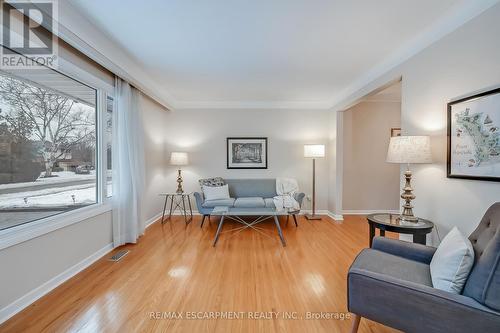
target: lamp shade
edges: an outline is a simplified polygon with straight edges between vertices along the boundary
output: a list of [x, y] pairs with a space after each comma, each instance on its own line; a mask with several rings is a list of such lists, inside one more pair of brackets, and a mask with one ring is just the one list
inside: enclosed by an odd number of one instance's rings
[[397, 136], [395, 137], [391, 137], [386, 161], [390, 163], [406, 163], [410, 164], [419, 163], [432, 163], [431, 149], [430, 144], [430, 136]]
[[304, 145], [304, 157], [311, 158], [320, 158], [325, 157], [325, 145], [315, 144], [308, 144]]
[[170, 164], [173, 165], [178, 165], [180, 166], [189, 164], [188, 163], [188, 154], [185, 152], [172, 152], [171, 155], [170, 160]]

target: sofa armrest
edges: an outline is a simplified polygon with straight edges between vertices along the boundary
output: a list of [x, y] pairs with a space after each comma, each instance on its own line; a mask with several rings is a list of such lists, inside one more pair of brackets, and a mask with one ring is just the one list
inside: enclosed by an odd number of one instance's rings
[[434, 254], [436, 250], [436, 247], [426, 246], [421, 244], [417, 244], [399, 240], [382, 237], [375, 237], [372, 244], [372, 248], [383, 252], [399, 256], [408, 259], [428, 264], [430, 263]]
[[197, 208], [200, 213], [204, 210], [202, 205], [204, 201], [204, 198], [203, 193], [199, 192], [194, 192], [194, 196], [196, 201]]
[[351, 312], [394, 328], [409, 332], [424, 332], [428, 333], [439, 332], [489, 332], [497, 331], [500, 326], [500, 313], [482, 305], [473, 299], [459, 294], [454, 294], [416, 283], [403, 280], [379, 273], [368, 271], [361, 268], [351, 268], [348, 274], [348, 308]]

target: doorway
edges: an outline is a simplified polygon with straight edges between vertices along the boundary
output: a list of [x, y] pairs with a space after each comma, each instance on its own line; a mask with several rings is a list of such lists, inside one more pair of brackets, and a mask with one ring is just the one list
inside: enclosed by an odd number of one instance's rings
[[400, 172], [400, 165], [385, 162], [391, 135], [401, 135], [401, 82], [400, 80], [380, 90], [368, 95], [361, 99], [354, 105], [342, 112], [342, 150], [343, 154], [342, 163], [342, 213], [347, 215], [352, 214], [366, 214], [378, 212], [399, 212]]

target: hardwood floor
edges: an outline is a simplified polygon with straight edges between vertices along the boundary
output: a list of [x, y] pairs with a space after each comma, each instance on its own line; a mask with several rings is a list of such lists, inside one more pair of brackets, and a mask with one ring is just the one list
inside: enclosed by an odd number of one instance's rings
[[[163, 225], [156, 223], [150, 227], [137, 245], [122, 246], [132, 251], [117, 263], [108, 261], [106, 256], [0, 326], [0, 332], [148, 332], [152, 331], [185, 332], [348, 332], [352, 319], [307, 319], [307, 313], [322, 313], [343, 318], [347, 315], [346, 300], [346, 275], [349, 267], [358, 252], [368, 244], [368, 225], [363, 217], [348, 216], [341, 224], [324, 217], [322, 221], [308, 221], [300, 216], [298, 229], [291, 221], [287, 226], [281, 221], [288, 246], [283, 248], [271, 221], [262, 225], [271, 239], [249, 229], [231, 237], [229, 233], [223, 233], [216, 248], [211, 247], [216, 225], [214, 218], [200, 230], [198, 216], [187, 228], [179, 217]], [[397, 332], [382, 325], [363, 319], [358, 332]], [[208, 316], [226, 311], [226, 315], [240, 315], [240, 319], [192, 319], [187, 316]], [[253, 319], [267, 314], [259, 312], [279, 312], [276, 319]], [[176, 312], [184, 318], [165, 319], [169, 312]], [[223, 227], [226, 231], [237, 224], [228, 224]], [[285, 311], [293, 318], [283, 318]]]

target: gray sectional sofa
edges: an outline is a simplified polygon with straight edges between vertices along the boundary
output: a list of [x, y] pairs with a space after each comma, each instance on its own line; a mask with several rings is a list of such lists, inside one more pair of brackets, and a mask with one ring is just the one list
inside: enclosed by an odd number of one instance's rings
[[[273, 197], [277, 195], [276, 190], [276, 179], [272, 178], [267, 179], [224, 179], [225, 183], [228, 184], [230, 199], [214, 200], [205, 200], [202, 192], [195, 192], [194, 194], [196, 201], [198, 212], [203, 215], [201, 226], [202, 226], [206, 217], [209, 217], [214, 207], [219, 206], [246, 208], [255, 208], [274, 207]], [[304, 193], [296, 193], [295, 198], [301, 206], [305, 195]], [[292, 214], [296, 224], [295, 214]]]

